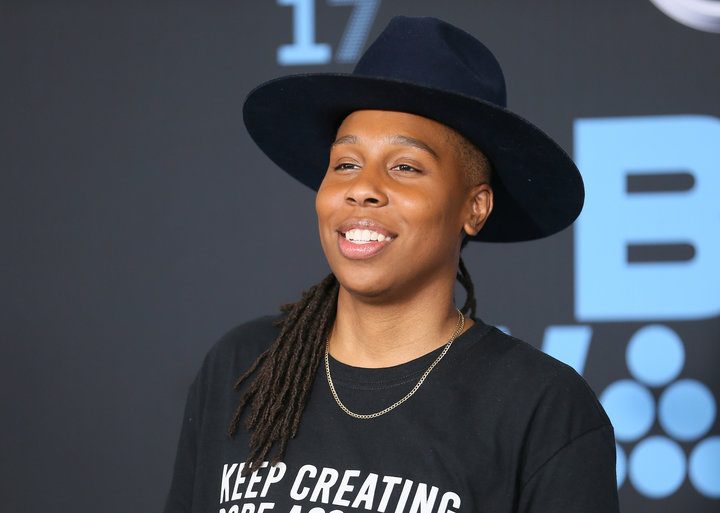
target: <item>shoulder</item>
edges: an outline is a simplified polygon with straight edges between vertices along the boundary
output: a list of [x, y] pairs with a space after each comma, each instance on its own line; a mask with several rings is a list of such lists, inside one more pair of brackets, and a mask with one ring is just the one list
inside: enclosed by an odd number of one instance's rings
[[189, 388], [186, 402], [185, 421], [192, 431], [205, 430], [209, 433], [223, 433], [228, 417], [237, 406], [237, 395], [233, 388], [237, 380], [275, 340], [280, 328], [275, 323], [280, 316], [264, 316], [240, 324], [229, 330], [212, 344], [201, 363]]
[[197, 379], [214, 381], [218, 376], [239, 376], [271, 345], [279, 333], [280, 329], [277, 323], [282, 316], [276, 315], [269, 315], [256, 318], [240, 324], [229, 330], [212, 345], [206, 354], [199, 371]]
[[463, 357], [464, 375], [467, 379], [467, 391], [490, 405], [507, 426], [514, 426], [528, 443], [537, 436], [537, 442], [544, 438], [548, 447], [558, 447], [587, 432], [605, 426], [610, 426], [610, 422], [595, 393], [586, 380], [571, 367], [548, 355], [529, 343], [504, 333], [496, 328], [488, 326], [479, 333]]
[[279, 315], [266, 315], [239, 324], [229, 330], [215, 342], [209, 351], [209, 355], [233, 353], [234, 352], [261, 352], [268, 347], [271, 342], [276, 338], [279, 331], [278, 323], [282, 317]]
[[491, 380], [510, 394], [515, 394], [517, 400], [525, 399], [534, 403], [561, 403], [568, 407], [578, 408], [583, 410], [586, 417], [591, 417], [599, 424], [609, 422], [594, 392], [586, 380], [571, 367], [549, 355], [525, 341], [505, 333], [490, 325], [472, 347], [473, 356], [471, 360], [484, 365], [483, 372], [487, 373]]
[[[474, 361], [484, 354], [487, 361], [484, 371], [488, 374], [487, 382], [494, 390], [495, 399], [504, 403], [507, 426], [514, 426], [523, 450], [525, 477], [530, 475], [558, 451], [591, 433], [603, 433], [612, 442], [612, 426], [594, 391], [584, 378], [571, 367], [550, 356], [528, 343], [492, 327], [473, 345]], [[609, 442], [607, 451], [613, 449]]]

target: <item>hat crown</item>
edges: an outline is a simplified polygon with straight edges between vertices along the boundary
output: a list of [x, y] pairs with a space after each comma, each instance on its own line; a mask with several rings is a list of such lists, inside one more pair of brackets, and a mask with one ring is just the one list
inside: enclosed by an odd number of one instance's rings
[[506, 107], [506, 93], [504, 76], [497, 60], [487, 47], [465, 31], [436, 18], [396, 16], [366, 51], [355, 67], [353, 74], [370, 77], [376, 77], [412, 83], [430, 88], [450, 91], [493, 103], [502, 107]]

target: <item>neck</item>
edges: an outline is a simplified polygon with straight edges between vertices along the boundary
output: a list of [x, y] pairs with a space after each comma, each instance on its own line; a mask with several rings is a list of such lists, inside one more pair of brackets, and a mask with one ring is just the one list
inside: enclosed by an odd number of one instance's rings
[[[458, 325], [459, 315], [452, 299], [453, 287], [443, 291], [433, 290], [393, 304], [370, 302], [354, 296], [341, 286], [339, 291], [336, 320], [330, 337], [329, 352], [336, 359], [346, 364], [361, 367], [386, 367], [401, 364], [426, 354], [446, 344]], [[465, 318], [465, 330], [473, 324], [472, 319]]]

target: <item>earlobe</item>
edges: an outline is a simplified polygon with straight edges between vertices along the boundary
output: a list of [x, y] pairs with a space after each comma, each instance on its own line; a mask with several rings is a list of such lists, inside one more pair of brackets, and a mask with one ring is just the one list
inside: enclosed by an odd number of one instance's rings
[[476, 186], [472, 189], [470, 200], [469, 210], [467, 219], [463, 227], [465, 231], [469, 236], [473, 237], [479, 233], [492, 211], [493, 205], [493, 192], [489, 184], [484, 183]]

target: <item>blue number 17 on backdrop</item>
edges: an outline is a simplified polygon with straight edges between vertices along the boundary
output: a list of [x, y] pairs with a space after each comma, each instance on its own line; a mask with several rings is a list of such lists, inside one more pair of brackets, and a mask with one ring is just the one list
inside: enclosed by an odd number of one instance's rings
[[[277, 63], [282, 66], [303, 65], [319, 65], [328, 64], [332, 57], [332, 50], [329, 44], [316, 42], [314, 0], [277, 0], [278, 5], [293, 6], [293, 43], [281, 45], [277, 51]], [[362, 51], [379, 6], [381, 0], [326, 0], [331, 6], [353, 6], [347, 25], [335, 54], [335, 61], [339, 63], [351, 63], [357, 60]]]

